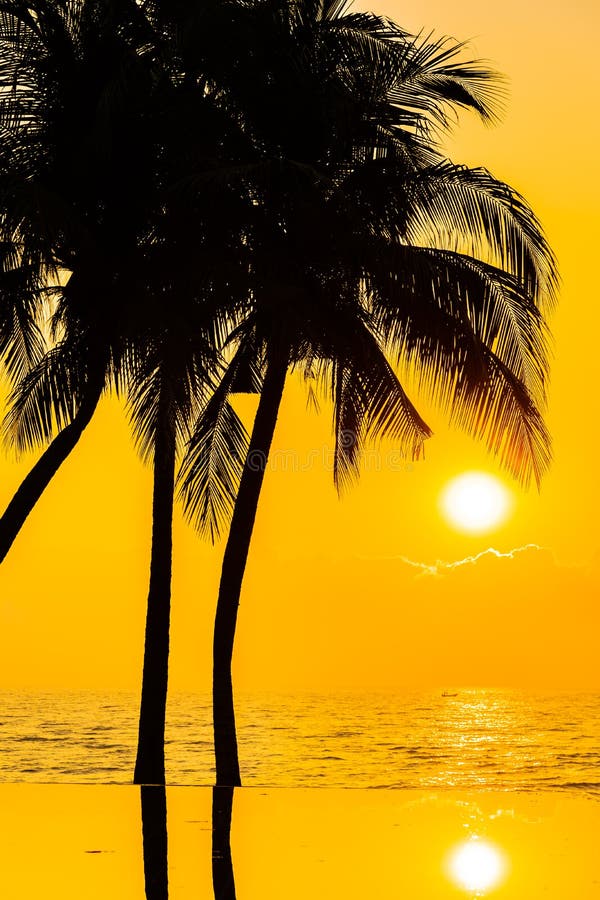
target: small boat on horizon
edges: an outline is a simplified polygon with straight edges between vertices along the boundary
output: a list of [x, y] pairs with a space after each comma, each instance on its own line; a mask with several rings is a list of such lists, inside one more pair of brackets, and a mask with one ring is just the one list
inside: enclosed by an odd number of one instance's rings
[[454, 697], [458, 696], [458, 692], [453, 692], [443, 691], [441, 695], [443, 697]]

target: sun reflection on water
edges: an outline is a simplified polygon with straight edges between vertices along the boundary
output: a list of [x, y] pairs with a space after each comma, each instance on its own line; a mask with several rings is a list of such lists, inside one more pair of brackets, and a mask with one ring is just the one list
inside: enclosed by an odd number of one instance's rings
[[455, 883], [466, 891], [470, 892], [476, 897], [480, 897], [493, 888], [500, 884], [506, 874], [507, 866], [506, 860], [502, 852], [492, 844], [475, 836], [459, 845], [451, 852], [448, 862], [448, 874]]

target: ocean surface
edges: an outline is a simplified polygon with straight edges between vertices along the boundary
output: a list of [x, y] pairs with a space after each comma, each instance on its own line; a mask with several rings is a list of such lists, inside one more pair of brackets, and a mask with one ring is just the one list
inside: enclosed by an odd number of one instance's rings
[[[496, 689], [422, 693], [244, 694], [237, 695], [238, 736], [243, 781], [246, 786], [501, 790], [559, 790], [600, 798], [600, 694], [534, 694]], [[123, 693], [103, 694], [87, 692], [42, 693], [0, 692], [0, 781], [9, 782], [126, 784], [131, 782], [137, 734], [138, 696]], [[176, 694], [169, 699], [166, 754], [169, 785], [211, 785], [214, 781], [210, 696]]]

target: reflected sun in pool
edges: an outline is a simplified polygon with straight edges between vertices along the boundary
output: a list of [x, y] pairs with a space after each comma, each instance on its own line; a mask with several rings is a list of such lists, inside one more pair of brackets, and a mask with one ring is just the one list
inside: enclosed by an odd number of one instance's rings
[[506, 862], [503, 854], [498, 848], [486, 841], [474, 838], [461, 844], [454, 849], [449, 858], [448, 867], [449, 875], [456, 884], [470, 892], [474, 892], [476, 896], [480, 896], [500, 884], [506, 873]]

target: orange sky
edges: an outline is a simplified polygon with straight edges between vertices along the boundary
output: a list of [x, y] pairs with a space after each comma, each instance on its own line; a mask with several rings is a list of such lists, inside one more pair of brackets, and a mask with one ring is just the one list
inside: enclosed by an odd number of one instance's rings
[[[499, 473], [493, 459], [468, 437], [446, 430], [442, 416], [424, 407], [436, 434], [427, 445], [425, 462], [390, 467], [386, 453], [370, 455], [360, 485], [338, 502], [328, 468], [332, 444], [328, 411], [307, 412], [301, 386], [292, 381], [287, 390], [258, 518], [241, 608], [235, 664], [239, 688], [413, 687], [454, 684], [600, 689], [597, 649], [599, 628], [600, 562], [597, 520], [600, 492], [597, 471], [599, 403], [594, 389], [600, 314], [595, 295], [596, 222], [600, 188], [594, 172], [598, 146], [596, 37], [599, 17], [595, 4], [581, 0], [568, 5], [508, 0], [495, 8], [470, 0], [455, 5], [429, 0], [418, 3], [382, 0], [365, 6], [390, 15], [406, 27], [471, 39], [474, 50], [510, 77], [510, 95], [502, 124], [489, 130], [467, 116], [447, 146], [454, 161], [483, 165], [524, 193], [544, 223], [559, 260], [562, 279], [560, 307], [553, 320], [555, 348], [548, 420], [554, 436], [554, 464], [539, 493], [515, 490], [516, 508], [509, 522], [489, 535], [469, 536], [456, 532], [439, 517], [438, 495], [449, 478], [472, 467]], [[0, 688], [78, 687], [139, 689], [149, 552], [151, 477], [135, 456], [124, 417], [115, 400], [107, 401], [33, 514], [0, 571]], [[212, 620], [222, 547], [209, 548], [178, 519], [174, 564], [172, 687], [208, 690]], [[7, 502], [32, 459], [1, 462], [0, 501]], [[459, 566], [448, 565], [477, 555], [478, 559]], [[491, 546], [500, 553], [478, 556]]]

